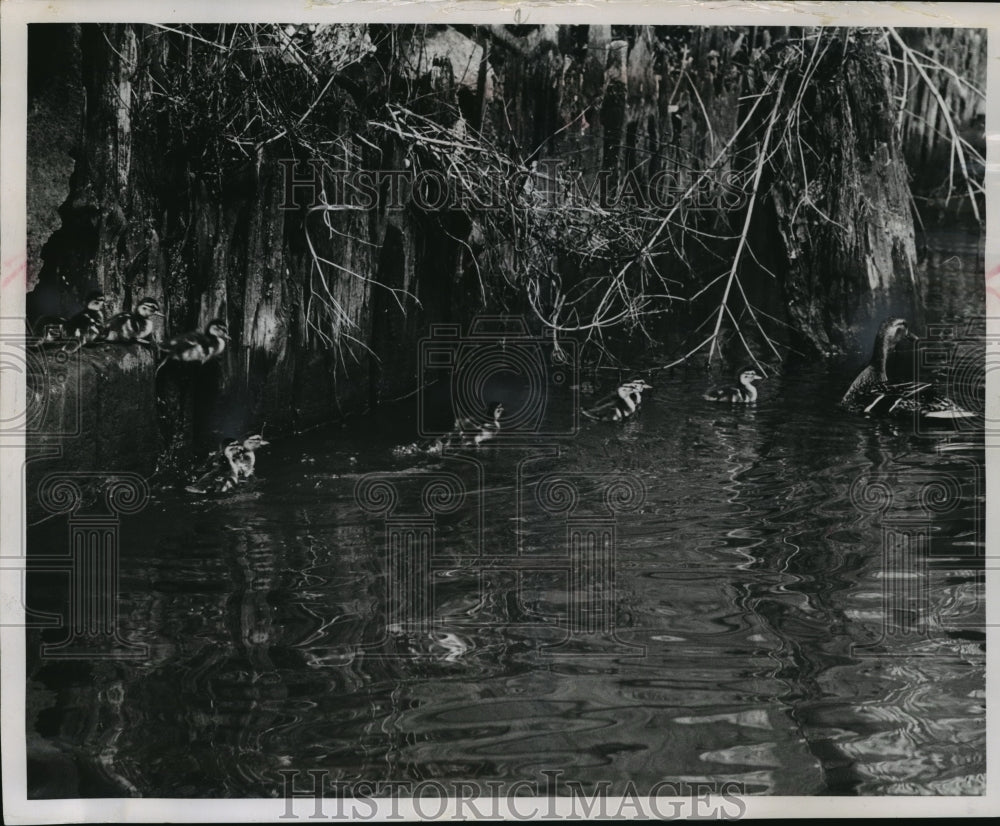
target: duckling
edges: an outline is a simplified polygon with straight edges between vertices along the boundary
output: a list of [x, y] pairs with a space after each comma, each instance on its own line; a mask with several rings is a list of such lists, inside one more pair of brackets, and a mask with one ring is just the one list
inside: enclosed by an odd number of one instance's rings
[[739, 372], [737, 379], [738, 385], [713, 388], [702, 395], [705, 400], [717, 402], [744, 403], [755, 403], [759, 394], [754, 384], [755, 381], [763, 380], [765, 376], [761, 375], [753, 367], [747, 367]]
[[255, 451], [261, 447], [271, 444], [263, 438], [262, 434], [254, 434], [245, 438], [231, 453], [228, 457], [234, 473], [235, 482], [240, 483], [247, 481], [254, 474], [255, 466]]
[[114, 315], [109, 321], [107, 335], [108, 341], [138, 342], [151, 345], [156, 343], [153, 337], [154, 329], [152, 317], [163, 317], [159, 303], [151, 298], [144, 298], [136, 306], [133, 312], [124, 312]]
[[186, 492], [201, 494], [212, 492], [224, 492], [235, 486], [238, 475], [238, 469], [235, 462], [236, 453], [242, 449], [242, 443], [236, 439], [228, 439], [223, 442], [218, 450], [209, 455], [206, 461], [195, 471], [197, 475], [195, 479], [185, 487]]
[[613, 392], [588, 409], [582, 409], [582, 413], [589, 418], [602, 421], [621, 421], [633, 415], [641, 404], [643, 391], [653, 388], [642, 379], [634, 379], [621, 385]]
[[[484, 421], [476, 416], [457, 417], [452, 430], [446, 434], [419, 445], [418, 450], [434, 455], [442, 453], [446, 448], [478, 446], [496, 437], [501, 429], [500, 420], [504, 411], [502, 402], [491, 402], [488, 406], [488, 418]], [[396, 450], [397, 455], [404, 455], [409, 446]]]
[[502, 402], [491, 402], [488, 407], [488, 419], [484, 422], [474, 417], [466, 417], [460, 420], [456, 420], [455, 428], [461, 435], [461, 443], [466, 446], [478, 446], [485, 442], [494, 438], [499, 434], [501, 428], [500, 420], [504, 412], [504, 408]]
[[919, 382], [889, 383], [886, 371], [888, 356], [899, 343], [907, 339], [920, 340], [909, 329], [907, 320], [900, 318], [888, 318], [882, 322], [877, 333], [870, 362], [853, 381], [841, 401], [841, 405], [850, 410], [873, 416], [892, 416], [896, 417], [917, 416], [923, 419], [940, 420], [955, 420], [975, 417], [974, 413], [963, 409], [949, 399], [938, 394], [931, 383]]
[[236, 485], [246, 483], [255, 473], [255, 450], [270, 444], [261, 434], [254, 434], [242, 439], [230, 438], [223, 441], [218, 451], [213, 452], [196, 472], [197, 477], [184, 489], [191, 493], [222, 493], [233, 489]]
[[230, 339], [226, 325], [221, 319], [214, 319], [208, 324], [204, 333], [196, 331], [173, 338], [164, 350], [165, 355], [157, 369], [161, 369], [168, 361], [193, 362], [204, 363], [220, 355], [226, 349], [226, 344]]
[[76, 352], [85, 344], [89, 344], [100, 338], [104, 331], [104, 317], [103, 312], [106, 298], [102, 291], [92, 291], [85, 297], [85, 307], [61, 325], [62, 337], [75, 339], [75, 347], [72, 343], [63, 348], [68, 352]]

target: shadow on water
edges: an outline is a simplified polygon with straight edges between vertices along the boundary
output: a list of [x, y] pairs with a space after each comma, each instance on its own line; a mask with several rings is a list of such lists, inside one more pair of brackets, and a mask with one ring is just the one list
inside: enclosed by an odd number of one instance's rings
[[[150, 646], [148, 657], [130, 661], [38, 659], [38, 642], [60, 638], [59, 631], [29, 631], [30, 785], [38, 796], [138, 794], [163, 797], [280, 796], [283, 770], [326, 770], [331, 780], [543, 781], [542, 771], [557, 770], [592, 791], [605, 781], [619, 795], [630, 779], [643, 794], [660, 781], [740, 782], [749, 794], [980, 794], [985, 777], [983, 564], [983, 431], [927, 431], [845, 415], [835, 406], [851, 374], [830, 365], [794, 368], [765, 382], [756, 407], [717, 406], [701, 400], [702, 378], [678, 373], [658, 379], [639, 416], [623, 425], [589, 423], [555, 450], [538, 445], [431, 459], [393, 454], [414, 438], [413, 407], [387, 411], [342, 429], [289, 439], [260, 455], [258, 480], [236, 495], [202, 501], [160, 491], [140, 516], [122, 521], [119, 620], [125, 638]], [[32, 608], [58, 610], [66, 580], [39, 573], [31, 579]], [[53, 520], [29, 531], [30, 548], [61, 547], [66, 527]], [[393, 509], [376, 486], [365, 500], [357, 486], [376, 473], [396, 498]], [[574, 536], [614, 537], [614, 556], [599, 542], [571, 544]], [[962, 308], [938, 296], [939, 321]], [[432, 523], [434, 548], [419, 539]], [[553, 480], [575, 480], [572, 493]]]

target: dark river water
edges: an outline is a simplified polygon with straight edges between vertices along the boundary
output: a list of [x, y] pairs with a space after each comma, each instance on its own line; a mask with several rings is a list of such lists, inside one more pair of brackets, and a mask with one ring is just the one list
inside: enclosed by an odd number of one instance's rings
[[[280, 796], [283, 770], [327, 770], [330, 780], [542, 781], [543, 771], [615, 794], [630, 780], [641, 794], [661, 781], [736, 783], [749, 794], [980, 794], [985, 781], [984, 452], [981, 418], [967, 428], [930, 431], [848, 415], [836, 407], [853, 369], [820, 363], [768, 378], [757, 406], [719, 406], [700, 400], [706, 377], [694, 371], [660, 372], [639, 416], [623, 425], [586, 422], [574, 436], [435, 458], [401, 455], [398, 447], [415, 439], [415, 403], [337, 428], [280, 440], [259, 454], [257, 480], [238, 494], [205, 500], [159, 491], [141, 513], [121, 520], [120, 635], [149, 649], [139, 659], [39, 659], [37, 643], [60, 633], [29, 631], [28, 735], [40, 750], [29, 780], [37, 795]], [[982, 400], [982, 327], [966, 321], [982, 303], [980, 266], [974, 249], [931, 259], [938, 275], [958, 285], [933, 292], [928, 322], [955, 321], [964, 346], [943, 348], [927, 369], [964, 399]], [[65, 579], [38, 574], [31, 591], [35, 607], [52, 608], [65, 598]], [[29, 531], [30, 547], [65, 544], [66, 521], [52, 520]], [[52, 745], [74, 762], [65, 777], [53, 777]]]

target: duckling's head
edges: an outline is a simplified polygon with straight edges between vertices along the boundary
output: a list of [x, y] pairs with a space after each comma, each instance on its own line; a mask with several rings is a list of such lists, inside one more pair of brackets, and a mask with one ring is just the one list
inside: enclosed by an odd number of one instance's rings
[[155, 299], [149, 298], [145, 298], [136, 306], [136, 313], [144, 318], [148, 318], [154, 316], [162, 316], [165, 315], [161, 312], [159, 303]]
[[270, 443], [264, 439], [261, 434], [254, 434], [243, 440], [243, 447], [249, 450], [253, 451], [263, 446], [269, 445]]
[[739, 376], [739, 382], [743, 385], [748, 386], [759, 380], [763, 380], [765, 376], [761, 375], [754, 367], [748, 367], [740, 371]]
[[224, 340], [229, 341], [230, 339], [227, 326], [223, 320], [219, 319], [215, 319], [210, 321], [206, 329], [208, 334], [212, 335]]
[[88, 310], [103, 310], [106, 300], [105, 294], [101, 291], [90, 291], [85, 298], [85, 303]]

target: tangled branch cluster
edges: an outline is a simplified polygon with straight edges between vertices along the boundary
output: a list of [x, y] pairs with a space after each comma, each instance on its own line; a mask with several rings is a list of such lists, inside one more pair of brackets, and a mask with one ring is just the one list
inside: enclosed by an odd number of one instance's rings
[[[673, 157], [683, 183], [669, 205], [636, 194], [649, 184], [639, 169], [616, 169], [608, 190], [569, 165], [545, 167], [534, 160], [541, 147], [522, 153], [515, 132], [491, 137], [466, 122], [457, 106], [437, 99], [431, 110], [424, 108], [408, 78], [402, 99], [392, 98], [392, 75], [399, 46], [390, 28], [388, 48], [380, 51], [366, 26], [231, 26], [169, 28], [156, 66], [149, 66], [148, 108], [200, 150], [196, 165], [223, 178], [227, 166], [257, 160], [271, 147], [322, 161], [337, 170], [358, 170], [383, 162], [387, 141], [412, 163], [413, 172], [431, 171], [443, 176], [460, 196], [459, 208], [481, 232], [481, 244], [453, 236], [478, 276], [483, 300], [494, 293], [489, 278], [502, 277], [554, 337], [573, 335], [604, 349], [604, 336], [615, 330], [638, 331], [652, 339], [654, 319], [710, 298], [714, 301], [700, 328], [707, 334], [677, 362], [706, 349], [711, 362], [726, 335], [734, 338], [759, 367], [757, 346], [775, 357], [782, 355], [774, 319], [752, 304], [744, 284], [746, 266], [767, 272], [754, 247], [751, 228], [776, 174], [795, 168], [799, 195], [794, 215], [806, 210], [818, 223], [837, 224], [825, 202], [829, 181], [820, 181], [823, 159], [809, 141], [813, 116], [805, 101], [833, 54], [849, 48], [853, 38], [872, 38], [893, 67], [899, 103], [895, 133], [914, 115], [907, 108], [914, 84], [924, 84], [937, 99], [951, 151], [947, 197], [961, 186], [978, 218], [983, 154], [963, 136], [936, 84], [943, 77], [970, 86], [949, 67], [921, 51], [894, 29], [851, 30], [803, 29], [765, 49], [749, 49], [742, 34], [734, 32], [723, 82], [743, 92], [737, 117], [723, 135], [698, 92], [690, 49], [681, 41], [662, 37], [656, 58], [674, 99], [692, 102], [684, 113], [705, 137], [703, 157]], [[354, 323], [336, 298], [335, 280], [355, 277], [380, 287], [373, 279], [323, 255], [311, 237], [310, 305], [323, 309], [309, 318], [322, 344], [333, 348]], [[374, 62], [385, 80], [384, 95], [369, 98], [347, 131], [341, 115], [358, 102], [335, 87], [351, 88], [350, 70]], [[707, 213], [691, 208], [694, 197], [708, 190], [737, 201], [740, 208]], [[344, 234], [346, 225], [333, 219], [329, 204], [319, 206], [328, 235]], [[403, 290], [390, 290], [404, 313], [417, 299]], [[370, 245], [373, 240], [358, 235], [351, 240]]]

